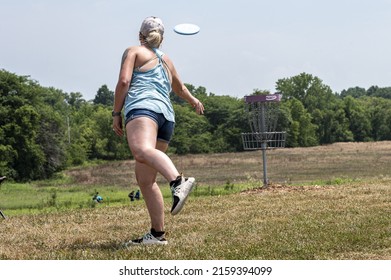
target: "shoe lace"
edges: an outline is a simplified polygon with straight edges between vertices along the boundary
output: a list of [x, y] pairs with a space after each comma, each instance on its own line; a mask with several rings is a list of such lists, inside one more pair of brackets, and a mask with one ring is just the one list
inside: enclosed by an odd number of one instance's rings
[[154, 236], [150, 233], [146, 233], [143, 237], [144, 240], [150, 240], [154, 239]]
[[182, 173], [179, 175], [181, 176], [181, 180], [179, 184], [176, 186], [172, 187], [172, 194], [175, 195], [179, 194], [182, 187], [183, 187], [183, 183], [187, 181], [187, 178], [184, 177]]

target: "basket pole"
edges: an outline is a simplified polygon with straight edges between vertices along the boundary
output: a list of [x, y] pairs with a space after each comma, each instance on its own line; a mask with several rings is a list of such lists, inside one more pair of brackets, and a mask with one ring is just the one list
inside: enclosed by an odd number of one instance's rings
[[[263, 161], [263, 180], [264, 186], [267, 186], [268, 182], [267, 175], [267, 166], [266, 153], [267, 145], [265, 141], [263, 141], [261, 142], [261, 146]], [[261, 103], [261, 123], [260, 132], [262, 133], [266, 132], [265, 117], [265, 103]]]
[[266, 144], [267, 143], [263, 142], [261, 144], [262, 153], [263, 163], [263, 181], [264, 187], [268, 185], [267, 172], [267, 166], [266, 149]]

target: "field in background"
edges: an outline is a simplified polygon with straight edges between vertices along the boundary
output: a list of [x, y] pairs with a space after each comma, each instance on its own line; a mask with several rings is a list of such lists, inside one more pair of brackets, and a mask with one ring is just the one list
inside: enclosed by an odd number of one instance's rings
[[[124, 240], [137, 237], [149, 229], [148, 215], [142, 200], [130, 203], [126, 193], [136, 189], [133, 172], [133, 161], [106, 163], [70, 170], [55, 180], [39, 182], [32, 184], [3, 184], [0, 190], [0, 208], [10, 215], [9, 219], [0, 221], [0, 259], [391, 259], [391, 142], [371, 143], [341, 143], [319, 147], [272, 150], [267, 153], [269, 178], [273, 184], [267, 189], [261, 188], [262, 176], [261, 152], [181, 156], [173, 156], [176, 166], [188, 176], [195, 176], [198, 180], [197, 190], [190, 197], [182, 213], [173, 217], [168, 214], [171, 201], [166, 183], [160, 178], [166, 201], [166, 228], [169, 245], [164, 247], [140, 247], [127, 249], [122, 247]], [[106, 199], [103, 204], [91, 204], [91, 195], [98, 190]], [[22, 196], [26, 193], [37, 196], [28, 203], [30, 195]], [[22, 203], [23, 211], [16, 208], [17, 203]], [[32, 203], [38, 203], [38, 207], [32, 207]]]
[[[338, 143], [331, 145], [306, 148], [280, 149], [267, 151], [268, 177], [272, 183], [287, 184], [306, 184], [321, 181], [330, 181], [344, 179], [354, 180], [358, 179], [387, 177], [391, 175], [391, 141], [383, 142], [357, 143]], [[171, 156], [180, 172], [184, 172], [185, 176], [196, 177], [199, 186], [214, 186], [229, 183], [258, 182], [261, 186], [263, 177], [262, 156], [262, 151], [252, 151], [252, 152], [217, 154], [209, 154], [182, 156]], [[136, 183], [134, 177], [134, 161], [121, 161], [123, 162], [110, 163], [84, 168], [78, 168], [67, 172], [68, 175], [75, 179], [74, 183], [93, 186], [100, 185], [115, 185], [127, 188], [136, 188]], [[167, 184], [163, 178], [159, 176], [159, 182], [162, 186]]]

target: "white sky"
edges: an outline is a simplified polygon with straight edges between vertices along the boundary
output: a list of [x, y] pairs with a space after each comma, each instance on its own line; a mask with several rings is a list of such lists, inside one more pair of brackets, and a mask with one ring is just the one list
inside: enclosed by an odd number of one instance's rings
[[[166, 29], [162, 50], [171, 57], [183, 81], [198, 86], [204, 86], [208, 92], [239, 97], [252, 93], [255, 88], [275, 92], [275, 84], [278, 79], [291, 77], [304, 72], [312, 74], [320, 78], [336, 92], [355, 86], [367, 88], [374, 84], [383, 87], [391, 85], [391, 0], [294, 0], [243, 0], [239, 1], [207, 0], [61, 0], [0, 0], [0, 68], [21, 75], [29, 75], [43, 86], [52, 86], [67, 92], [81, 92], [85, 100], [93, 99], [99, 87], [106, 83], [111, 90], [115, 89], [122, 53], [128, 46], [138, 44], [138, 31], [144, 17], [152, 15], [162, 18]], [[196, 23], [201, 27], [200, 33], [194, 36], [181, 36], [171, 31], [175, 25], [184, 22]]]

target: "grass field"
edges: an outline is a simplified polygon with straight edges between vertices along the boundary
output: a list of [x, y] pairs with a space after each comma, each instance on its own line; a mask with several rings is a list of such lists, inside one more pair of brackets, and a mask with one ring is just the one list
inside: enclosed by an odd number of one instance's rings
[[[144, 246], [127, 249], [122, 246], [123, 241], [137, 237], [149, 229], [149, 218], [142, 200], [130, 203], [127, 194], [136, 188], [133, 172], [134, 161], [104, 163], [68, 170], [53, 180], [24, 184], [4, 183], [0, 190], [0, 207], [10, 218], [0, 221], [0, 259], [200, 259], [308, 259], [391, 259], [391, 142], [369, 143], [339, 143], [327, 146], [307, 148], [283, 149], [268, 151], [268, 173], [271, 184], [268, 188], [262, 188], [262, 159], [260, 151], [230, 154], [197, 155], [172, 157], [178, 168], [188, 176], [195, 176], [198, 181], [197, 189], [193, 192], [184, 209], [178, 216], [169, 216], [171, 200], [167, 184], [159, 177], [166, 203], [166, 228], [169, 245], [162, 247]], [[104, 197], [104, 204], [92, 204], [91, 197], [97, 190]]]

